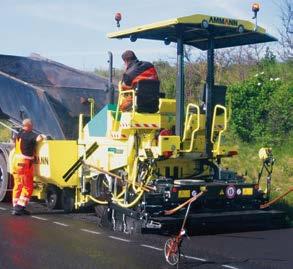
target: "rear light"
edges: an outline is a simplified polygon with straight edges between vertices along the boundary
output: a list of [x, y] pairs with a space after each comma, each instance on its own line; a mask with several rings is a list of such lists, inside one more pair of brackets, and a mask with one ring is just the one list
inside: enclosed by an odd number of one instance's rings
[[173, 153], [171, 152], [173, 151], [164, 151], [163, 154], [164, 157], [167, 158], [171, 157]]
[[[159, 136], [170, 136], [174, 133], [171, 132], [173, 131], [168, 129], [164, 129], [160, 131]], [[173, 152], [171, 151], [165, 151], [164, 150], [163, 155], [165, 158], [170, 158], [172, 156]]]
[[174, 133], [171, 132], [173, 131], [168, 129], [164, 129], [162, 130], [161, 130], [159, 135], [162, 136], [170, 136]]
[[176, 187], [173, 187], [172, 190], [173, 193], [176, 193], [178, 191]]
[[237, 155], [238, 155], [238, 152], [236, 151], [230, 151], [226, 154], [230, 157]]

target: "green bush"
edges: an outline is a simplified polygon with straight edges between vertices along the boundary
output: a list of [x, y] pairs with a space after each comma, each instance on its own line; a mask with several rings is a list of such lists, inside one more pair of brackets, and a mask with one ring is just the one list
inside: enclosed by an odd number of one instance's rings
[[293, 87], [280, 78], [273, 75], [272, 66], [270, 66], [270, 72], [261, 72], [241, 83], [237, 83], [229, 87], [228, 91], [231, 99], [232, 111], [231, 129], [245, 142], [259, 142], [263, 144], [277, 144], [288, 138], [293, 128], [293, 115], [292, 111], [293, 101]]
[[293, 86], [281, 85], [276, 91], [273, 95], [271, 100], [269, 114], [268, 121], [267, 125], [271, 135], [271, 140], [275, 143], [282, 142], [287, 139], [290, 135], [293, 129]]

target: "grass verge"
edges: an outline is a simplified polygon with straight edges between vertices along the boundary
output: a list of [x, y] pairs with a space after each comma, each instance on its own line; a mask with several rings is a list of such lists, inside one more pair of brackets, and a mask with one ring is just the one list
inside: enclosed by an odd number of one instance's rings
[[[238, 151], [238, 156], [236, 156], [223, 160], [223, 166], [236, 171], [239, 175], [244, 175], [247, 181], [253, 181], [258, 178], [258, 174], [262, 164], [258, 157], [258, 152], [262, 145], [253, 144], [249, 144], [241, 142], [236, 138], [230, 135], [226, 139], [226, 145], [228, 148], [232, 148]], [[272, 192], [271, 199], [275, 198], [284, 193], [291, 187], [293, 187], [293, 137], [287, 141], [287, 143], [280, 146], [273, 147], [273, 154], [275, 159], [276, 159], [272, 176]], [[290, 193], [275, 205], [272, 207], [278, 209], [285, 210], [293, 223], [293, 192]], [[266, 174], [264, 174], [261, 181], [261, 187], [265, 189]]]

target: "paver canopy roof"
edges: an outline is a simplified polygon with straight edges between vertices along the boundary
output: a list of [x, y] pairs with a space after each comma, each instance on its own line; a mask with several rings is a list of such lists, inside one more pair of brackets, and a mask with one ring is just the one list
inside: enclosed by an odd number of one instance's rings
[[[133, 41], [137, 39], [142, 39], [161, 40], [167, 42], [177, 42], [178, 36], [182, 35], [184, 44], [193, 46], [202, 50], [207, 50], [208, 46], [208, 37], [213, 36], [215, 43], [215, 48], [221, 48], [260, 43], [274, 41], [278, 40], [265, 32], [265, 29], [258, 26], [255, 30], [255, 25], [249, 21], [227, 18], [198, 14], [167, 20], [119, 31], [108, 34], [108, 38], [129, 38]], [[202, 24], [208, 22], [208, 28], [204, 28]]]

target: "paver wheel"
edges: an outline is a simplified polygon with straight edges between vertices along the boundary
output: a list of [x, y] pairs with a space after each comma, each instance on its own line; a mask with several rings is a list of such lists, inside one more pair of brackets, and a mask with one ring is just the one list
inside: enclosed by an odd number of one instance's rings
[[61, 201], [62, 209], [63, 209], [65, 213], [69, 213], [73, 212], [74, 208], [75, 198], [75, 193], [74, 189], [69, 188], [65, 188], [62, 190]]
[[48, 185], [46, 192], [46, 202], [47, 208], [51, 210], [56, 209], [60, 209], [61, 207], [61, 190], [56, 186], [52, 185]]
[[0, 201], [5, 200], [3, 199], [7, 198], [7, 193], [8, 181], [7, 164], [5, 159], [3, 155], [1, 153], [0, 156]]

